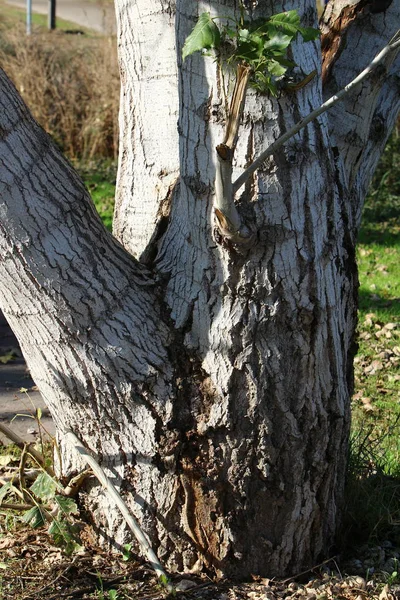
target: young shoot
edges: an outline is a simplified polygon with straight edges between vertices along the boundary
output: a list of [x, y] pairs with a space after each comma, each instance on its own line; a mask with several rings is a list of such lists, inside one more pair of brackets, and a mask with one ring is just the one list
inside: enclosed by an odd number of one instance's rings
[[219, 61], [229, 64], [236, 64], [240, 63], [250, 68], [250, 75], [249, 84], [261, 92], [277, 96], [277, 79], [285, 75], [288, 69], [297, 66], [288, 56], [288, 50], [293, 40], [299, 35], [307, 42], [316, 39], [320, 34], [319, 30], [309, 27], [302, 27], [300, 23], [300, 17], [295, 9], [287, 12], [277, 14], [265, 19], [260, 19], [249, 22], [229, 18], [225, 18], [226, 23], [221, 23], [223, 17], [213, 17], [208, 13], [201, 14], [193, 30], [186, 39], [182, 53], [183, 61], [190, 55], [199, 51], [204, 53], [214, 49]]

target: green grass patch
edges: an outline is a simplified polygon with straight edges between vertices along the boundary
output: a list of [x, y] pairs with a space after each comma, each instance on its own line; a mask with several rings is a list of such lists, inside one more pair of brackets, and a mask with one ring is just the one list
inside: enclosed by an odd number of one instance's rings
[[92, 199], [101, 218], [105, 226], [111, 231], [114, 207], [114, 202], [116, 181], [117, 165], [115, 161], [93, 161], [86, 163], [76, 163], [75, 166], [78, 171], [91, 195]]
[[[8, 5], [3, 2], [0, 2], [1, 11], [0, 22], [5, 22], [11, 27], [13, 24], [26, 23], [26, 10]], [[56, 17], [56, 28], [63, 31], [74, 31], [78, 30], [90, 35], [96, 35], [94, 31], [83, 28], [75, 23]], [[40, 30], [43, 29], [47, 29], [47, 15], [32, 12], [32, 33], [35, 33], [35, 28]]]
[[358, 353], [355, 359], [355, 392], [353, 400], [353, 417], [347, 489], [347, 506], [345, 522], [349, 541], [374, 542], [388, 538], [400, 545], [400, 129], [396, 128], [382, 157], [371, 187], [365, 206], [357, 251], [360, 284], [359, 297]]

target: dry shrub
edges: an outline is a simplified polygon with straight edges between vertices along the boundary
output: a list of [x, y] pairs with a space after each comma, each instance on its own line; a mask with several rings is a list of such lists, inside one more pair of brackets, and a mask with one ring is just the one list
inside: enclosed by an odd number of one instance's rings
[[61, 31], [52, 32], [36, 31], [31, 36], [27, 36], [22, 25], [14, 26], [9, 30], [4, 22], [0, 27], [0, 65], [7, 73], [14, 83], [37, 120], [53, 137], [56, 142], [69, 157], [88, 159], [102, 157], [116, 158], [118, 146], [118, 120], [119, 86], [116, 45], [115, 39], [110, 37], [75, 35], [68, 34]]

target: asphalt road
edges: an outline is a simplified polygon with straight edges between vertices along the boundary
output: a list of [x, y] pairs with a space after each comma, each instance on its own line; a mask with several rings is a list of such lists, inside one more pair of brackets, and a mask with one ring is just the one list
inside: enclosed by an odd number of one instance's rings
[[[33, 417], [36, 408], [40, 407], [42, 411], [41, 421], [43, 425], [50, 434], [54, 434], [54, 426], [48, 410], [29, 373], [19, 348], [18, 342], [0, 310], [0, 358], [12, 352], [15, 354], [15, 359], [5, 364], [0, 363], [0, 421], [7, 425], [16, 433], [26, 441], [36, 441], [38, 433], [38, 426]], [[8, 439], [0, 432], [0, 442], [9, 443]], [[27, 393], [19, 391], [26, 388]]]
[[[80, 26], [88, 28], [106, 34], [112, 34], [116, 32], [116, 23], [113, 3], [104, 2], [92, 2], [73, 0], [56, 0], [56, 17], [73, 22]], [[32, 11], [43, 15], [48, 13], [49, 0], [32, 0]], [[6, 4], [21, 8], [26, 8], [26, 0], [6, 0]]]

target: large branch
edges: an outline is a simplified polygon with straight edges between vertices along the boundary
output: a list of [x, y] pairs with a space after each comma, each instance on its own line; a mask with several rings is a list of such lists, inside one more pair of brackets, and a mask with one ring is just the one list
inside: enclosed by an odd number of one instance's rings
[[[87, 408], [88, 428], [92, 419], [102, 417], [105, 421], [115, 418], [115, 400], [127, 403], [146, 386], [147, 402], [152, 402], [151, 388], [168, 378], [169, 363], [166, 349], [169, 331], [161, 320], [154, 285], [147, 271], [129, 255], [102, 225], [89, 196], [74, 170], [61, 155], [48, 136], [33, 119], [4, 72], [0, 71], [0, 304], [16, 334], [36, 382], [52, 409], [57, 401], [85, 403], [88, 397], [98, 400], [73, 417], [80, 421]], [[65, 413], [57, 411], [56, 419], [62, 426]]]
[[[390, 39], [400, 27], [400, 4], [394, 1], [379, 2], [372, 0], [336, 0], [328, 5], [321, 23], [322, 35], [324, 92], [325, 99], [336, 93], [371, 61], [386, 41]], [[383, 102], [390, 96], [392, 102], [383, 118], [396, 112], [396, 95], [390, 92], [394, 79], [398, 81], [400, 62], [399, 56], [392, 64], [388, 62], [384, 65], [387, 71], [385, 76], [373, 77], [365, 81], [357, 93], [349, 96], [328, 114], [332, 145], [338, 148], [348, 186], [352, 189], [356, 181], [364, 189], [365, 185], [360, 179], [361, 173], [369, 181], [369, 175], [377, 164], [369, 161], [369, 141], [373, 132], [373, 143], [381, 147], [387, 139], [390, 129], [385, 127], [378, 136], [374, 122]], [[372, 170], [366, 171], [364, 167], [367, 162]]]

